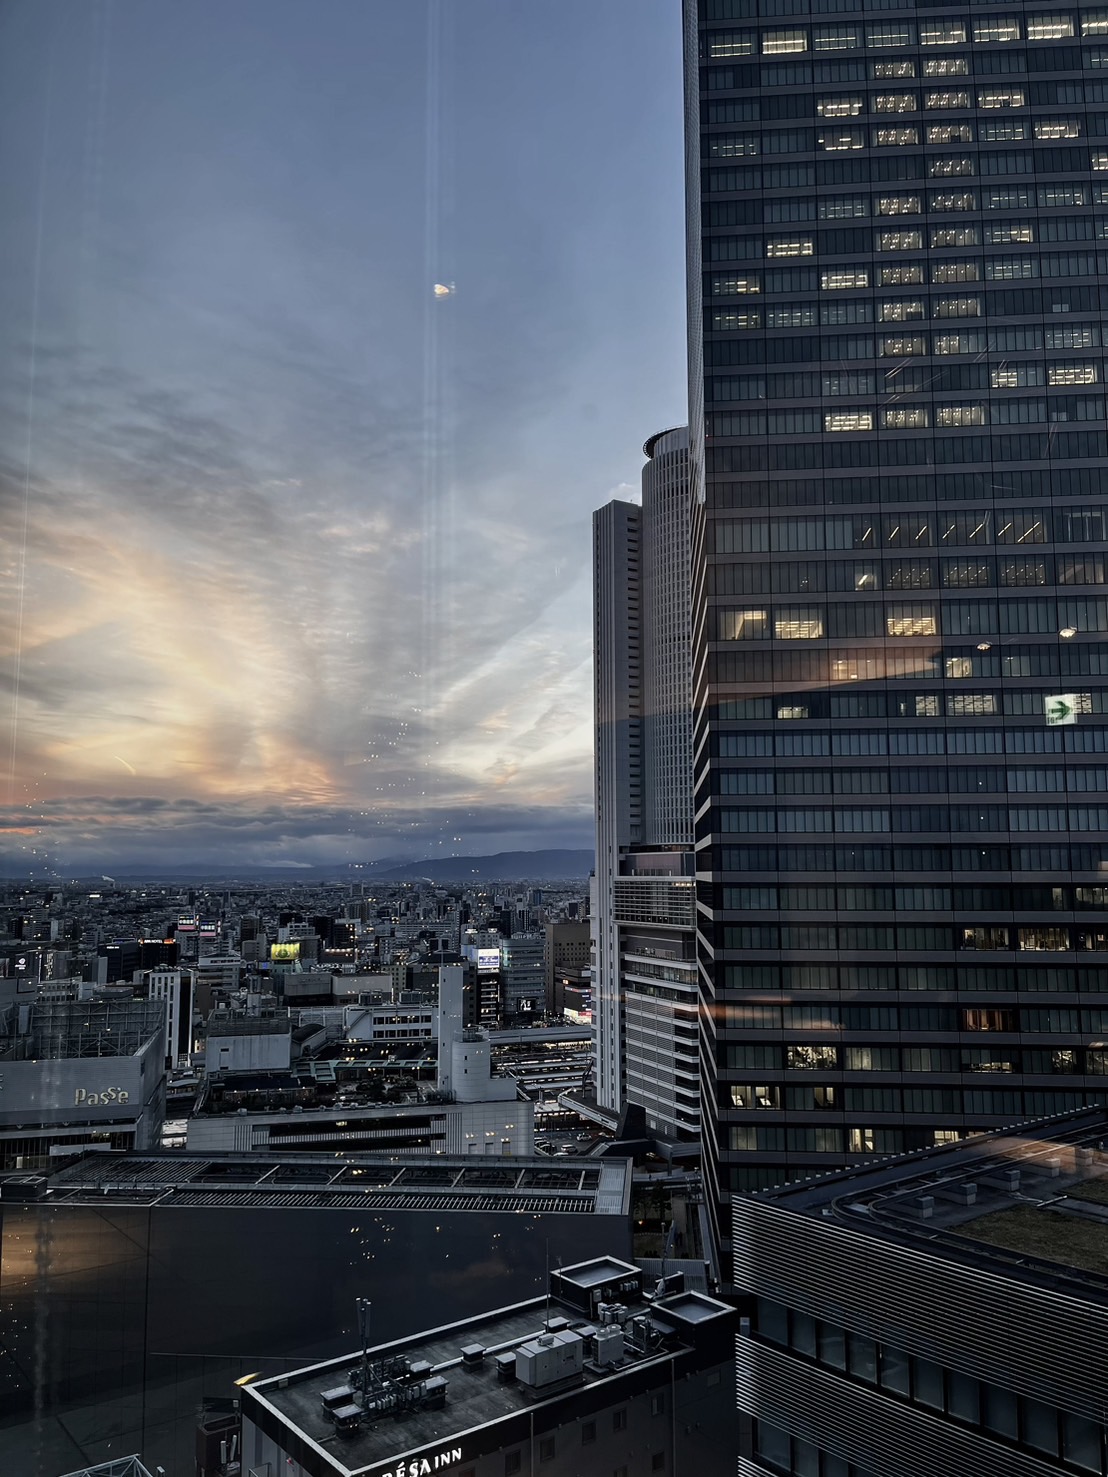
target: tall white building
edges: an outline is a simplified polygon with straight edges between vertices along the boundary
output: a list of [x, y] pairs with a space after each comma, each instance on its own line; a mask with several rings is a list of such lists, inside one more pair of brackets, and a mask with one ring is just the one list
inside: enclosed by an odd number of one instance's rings
[[700, 1120], [692, 864], [690, 575], [687, 430], [680, 427], [646, 441], [642, 507], [615, 501], [594, 514], [596, 773], [596, 871], [593, 902], [594, 1022], [597, 1102], [612, 1111], [641, 1106], [647, 1127], [669, 1138], [695, 1134]]

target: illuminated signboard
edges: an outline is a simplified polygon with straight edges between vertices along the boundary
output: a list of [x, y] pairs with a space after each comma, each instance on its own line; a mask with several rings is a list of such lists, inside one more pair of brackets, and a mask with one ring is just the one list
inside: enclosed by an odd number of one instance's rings
[[500, 952], [498, 948], [477, 948], [477, 968], [479, 973], [491, 973], [499, 971], [500, 965]]
[[400, 1461], [396, 1466], [383, 1473], [381, 1477], [426, 1477], [430, 1474], [447, 1469], [462, 1460], [462, 1449], [460, 1446], [442, 1450], [430, 1456], [420, 1457]]
[[271, 945], [270, 956], [272, 960], [298, 960], [300, 951], [300, 941], [276, 942]]

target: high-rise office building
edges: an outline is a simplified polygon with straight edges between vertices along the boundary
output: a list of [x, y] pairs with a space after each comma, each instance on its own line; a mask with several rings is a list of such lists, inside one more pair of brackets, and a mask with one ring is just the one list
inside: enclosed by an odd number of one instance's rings
[[696, 1135], [699, 1119], [699, 1077], [692, 865], [690, 567], [687, 430], [681, 428], [657, 434], [645, 443], [641, 506], [615, 501], [594, 514], [596, 694], [596, 886], [592, 910], [594, 949], [593, 1003], [598, 1103], [617, 1112], [629, 1106], [643, 1109], [646, 1128], [672, 1140]]
[[1108, 10], [1075, 4], [876, 5], [685, 0], [694, 577], [694, 728], [706, 1162], [721, 1241], [728, 1194], [1099, 1099], [1105, 1084], [1108, 809], [1108, 593], [1104, 331], [1108, 302], [1108, 82]]

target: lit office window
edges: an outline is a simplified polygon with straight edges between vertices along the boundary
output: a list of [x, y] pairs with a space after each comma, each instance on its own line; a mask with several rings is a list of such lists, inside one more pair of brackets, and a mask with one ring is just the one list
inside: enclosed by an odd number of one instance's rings
[[766, 310], [766, 328], [789, 328], [814, 326], [816, 322], [816, 308], [814, 304], [801, 304], [770, 307]]
[[879, 320], [886, 322], [904, 322], [924, 319], [924, 304], [920, 298], [910, 300], [889, 300], [879, 304]]
[[712, 327], [714, 331], [728, 332], [759, 329], [762, 325], [762, 318], [759, 310], [749, 310], [744, 312], [717, 312], [712, 314]]
[[1021, 34], [1019, 21], [1015, 18], [991, 18], [975, 21], [973, 25], [973, 39], [975, 43], [1005, 43], [1019, 40]]
[[979, 244], [978, 226], [974, 225], [959, 225], [932, 228], [930, 234], [930, 248], [959, 247], [975, 246]]
[[980, 136], [982, 142], [990, 143], [1012, 141], [1021, 141], [1030, 137], [1029, 126], [1026, 120], [1007, 120], [1003, 121], [982, 122]]
[[833, 196], [821, 199], [817, 205], [817, 213], [820, 220], [863, 218], [869, 214], [869, 200], [865, 197], [841, 197]]
[[722, 641], [760, 639], [767, 637], [769, 633], [769, 611], [764, 609], [752, 609], [748, 610], [719, 610], [718, 615], [718, 639]]
[[928, 409], [924, 406], [894, 406], [882, 411], [882, 424], [887, 429], [925, 429], [928, 425]]
[[1002, 365], [990, 367], [990, 384], [992, 389], [1012, 389], [1041, 386], [1043, 382], [1043, 370], [1041, 364]]
[[1051, 119], [1034, 122], [1034, 137], [1038, 140], [1073, 139], [1080, 137], [1081, 133], [1081, 126], [1079, 121], [1075, 119]]
[[864, 99], [859, 96], [837, 96], [818, 99], [816, 107], [818, 116], [828, 118], [841, 118], [859, 116], [864, 110]]
[[945, 428], [955, 428], [971, 426], [981, 426], [986, 424], [986, 407], [982, 404], [973, 404], [953, 405], [949, 404], [936, 406], [936, 425]]
[[938, 617], [935, 607], [922, 605], [887, 606], [886, 615], [886, 635], [894, 637], [930, 636], [938, 633]]
[[779, 237], [767, 239], [765, 246], [765, 255], [770, 258], [786, 258], [810, 256], [814, 254], [814, 241], [810, 238]]
[[959, 20], [931, 21], [921, 23], [919, 40], [921, 46], [938, 46], [964, 44], [967, 38], [965, 23]]
[[921, 250], [923, 245], [923, 233], [918, 228], [893, 231], [876, 232], [875, 249], [880, 252], [886, 252], [908, 250]]
[[730, 296], [756, 294], [761, 292], [762, 286], [760, 278], [750, 274], [742, 276], [712, 278], [712, 296]]
[[924, 270], [922, 262], [881, 265], [878, 273], [880, 286], [890, 286], [921, 285], [924, 280]]
[[808, 48], [807, 32], [803, 30], [782, 30], [765, 32], [762, 36], [762, 54], [773, 55], [805, 52]]
[[916, 76], [915, 62], [909, 58], [874, 61], [870, 64], [870, 75], [875, 80], [888, 80], [908, 78]]
[[1034, 232], [1033, 223], [1029, 222], [1009, 222], [997, 224], [987, 224], [984, 229], [984, 240], [986, 245], [1006, 245], [1034, 242]]
[[926, 109], [968, 108], [970, 104], [970, 93], [966, 90], [945, 90], [926, 93], [924, 99], [924, 105]]
[[915, 126], [892, 127], [876, 128], [872, 130], [873, 144], [878, 147], [905, 146], [919, 144], [919, 129]]
[[860, 26], [838, 23], [815, 26], [813, 32], [813, 50], [820, 52], [832, 52], [858, 49], [862, 43]]
[[978, 107], [982, 109], [998, 109], [1021, 108], [1026, 106], [1026, 91], [1022, 88], [987, 88], [978, 91]]
[[774, 618], [774, 635], [777, 639], [790, 640], [820, 639], [824, 636], [824, 625], [821, 612], [804, 609], [777, 609]]
[[865, 135], [862, 128], [841, 128], [832, 132], [820, 134], [817, 139], [817, 144], [820, 149], [829, 152], [837, 152], [859, 150], [865, 148]]
[[968, 57], [932, 57], [924, 60], [924, 76], [930, 77], [969, 76]]
[[961, 191], [932, 193], [930, 200], [930, 210], [935, 211], [962, 211], [975, 210], [977, 206], [977, 200], [976, 191]]
[[937, 261], [932, 263], [931, 281], [936, 284], [979, 281], [980, 276], [980, 267], [976, 261]]
[[866, 46], [872, 49], [886, 49], [911, 46], [914, 41], [912, 24], [906, 23], [890, 23], [874, 23], [866, 26]]
[[1045, 346], [1049, 349], [1063, 349], [1095, 347], [1100, 345], [1100, 324], [1087, 323], [1061, 327], [1050, 327], [1045, 330]]
[[1098, 366], [1094, 363], [1076, 363], [1072, 364], [1058, 364], [1047, 366], [1047, 384], [1053, 386], [1080, 385], [1096, 383], [1098, 378]]
[[920, 214], [922, 206], [921, 197], [916, 194], [878, 197], [875, 214], [882, 216], [890, 216], [904, 214]]
[[854, 410], [852, 411], [829, 412], [824, 415], [824, 430], [829, 432], [869, 431], [873, 429], [873, 412], [868, 410]]
[[927, 143], [949, 144], [954, 143], [971, 143], [974, 139], [973, 125], [966, 123], [943, 123], [928, 125], [926, 133]]
[[917, 104], [915, 95], [911, 93], [894, 93], [892, 94], [877, 94], [873, 96], [872, 107], [874, 112], [885, 113], [899, 113], [915, 111]]
[[948, 716], [971, 717], [996, 715], [1000, 711], [998, 697], [994, 694], [947, 694], [946, 707]]
[[730, 135], [713, 137], [709, 143], [709, 157], [716, 159], [725, 159], [754, 156], [759, 153], [760, 143], [759, 135]]
[[1033, 203], [1032, 192], [1028, 185], [1003, 188], [990, 188], [987, 192], [982, 206], [988, 210], [998, 209], [1012, 210], [1029, 208]]
[[1082, 185], [1045, 185], [1038, 188], [1038, 203], [1041, 208], [1062, 207], [1079, 207], [1087, 205], [1088, 199], [1086, 188]]
[[930, 178], [964, 177], [973, 176], [976, 172], [974, 161], [969, 158], [943, 157], [937, 157], [928, 160], [928, 174]]
[[979, 317], [983, 315], [982, 299], [977, 296], [967, 297], [941, 298], [933, 300], [932, 313], [934, 318], [954, 318]]
[[1021, 258], [998, 258], [986, 261], [986, 279], [994, 281], [1006, 281], [1027, 280], [1038, 275], [1038, 259], [1033, 257]]
[[939, 355], [980, 354], [987, 346], [987, 340], [983, 330], [955, 333], [941, 333], [934, 336], [934, 354]]
[[753, 55], [755, 46], [755, 33], [751, 31], [744, 32], [721, 32], [708, 36], [708, 55], [710, 59], [724, 59], [732, 57]]
[[1027, 39], [1035, 41], [1062, 39], [1075, 36], [1074, 20], [1070, 16], [1045, 14], [1027, 17]]

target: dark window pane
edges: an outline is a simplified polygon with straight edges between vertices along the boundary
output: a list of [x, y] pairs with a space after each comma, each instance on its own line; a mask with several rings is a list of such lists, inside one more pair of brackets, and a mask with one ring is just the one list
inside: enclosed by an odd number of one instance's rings
[[977, 1424], [980, 1418], [980, 1388], [978, 1382], [970, 1377], [956, 1372], [950, 1372], [948, 1376], [948, 1410], [951, 1415], [968, 1423]]
[[1084, 1470], [1095, 1473], [1103, 1472], [1101, 1427], [1092, 1422], [1067, 1412], [1062, 1412], [1062, 1454], [1065, 1461]]
[[943, 1372], [938, 1367], [922, 1360], [913, 1359], [914, 1395], [917, 1402], [939, 1410], [944, 1409]]
[[819, 1355], [820, 1362], [841, 1370], [846, 1370], [845, 1336], [842, 1330], [827, 1324], [820, 1324], [818, 1331]]
[[906, 1396], [910, 1393], [908, 1357], [899, 1350], [883, 1347], [880, 1352], [879, 1369], [880, 1383], [883, 1388]]
[[1023, 1418], [1023, 1437], [1025, 1444], [1050, 1455], [1058, 1455], [1058, 1413], [1054, 1410], [1031, 1400], [1023, 1399], [1021, 1403]]
[[988, 1429], [1013, 1440], [1018, 1439], [1018, 1423], [1017, 1398], [1012, 1392], [985, 1385], [982, 1391], [983, 1399], [982, 1422]]

